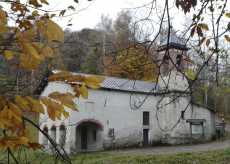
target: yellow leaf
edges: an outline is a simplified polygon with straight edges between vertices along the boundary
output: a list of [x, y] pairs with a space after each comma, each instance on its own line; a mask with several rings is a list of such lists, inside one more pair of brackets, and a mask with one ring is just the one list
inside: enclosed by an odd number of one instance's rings
[[98, 76], [92, 76], [88, 77], [85, 77], [81, 82], [85, 83], [87, 86], [93, 89], [97, 89], [101, 88], [100, 84], [98, 83], [102, 83], [105, 79], [104, 77]]
[[88, 99], [88, 94], [87, 87], [83, 84], [82, 84], [80, 89], [81, 95], [83, 98]]
[[5, 142], [5, 147], [11, 148], [12, 146], [13, 145], [9, 142], [7, 141], [3, 141]]
[[51, 43], [53, 40], [53, 36], [51, 31], [50, 30], [46, 30], [46, 34], [48, 42], [49, 43]]
[[67, 112], [64, 110], [63, 109], [63, 114], [66, 119], [69, 118], [69, 112]]
[[199, 26], [203, 29], [207, 30], [208, 32], [209, 29], [207, 25], [202, 23], [198, 24], [198, 26]]
[[199, 46], [202, 45], [206, 38], [204, 37], [203, 37], [200, 42], [199, 45]]
[[230, 18], [230, 13], [226, 13], [226, 16]]
[[228, 35], [226, 35], [224, 36], [227, 41], [230, 42], [230, 39]]
[[44, 114], [44, 109], [42, 104], [38, 101], [28, 96], [25, 97], [26, 99], [29, 103], [29, 104], [32, 108], [32, 110], [38, 113], [40, 113]]
[[24, 100], [20, 95], [16, 94], [14, 96], [16, 102], [17, 102], [21, 109], [26, 110], [24, 111], [30, 112], [30, 107], [27, 101]]
[[49, 64], [48, 67], [49, 70], [51, 68], [51, 64]]
[[11, 122], [8, 121], [8, 120], [0, 118], [0, 129], [4, 130], [6, 125], [12, 125]]
[[63, 103], [63, 105], [64, 105], [69, 108], [70, 108], [75, 111], [78, 111], [79, 112], [77, 108], [73, 105], [67, 103]]
[[194, 64], [194, 61], [188, 58], [183, 59], [186, 61]]
[[14, 104], [10, 102], [6, 105], [8, 105], [13, 113], [18, 117], [20, 117], [20, 121], [21, 120], [21, 116], [22, 112], [21, 109]]
[[73, 75], [72, 77], [67, 80], [67, 82], [81, 82], [85, 77], [86, 76], [77, 75]]
[[14, 151], [18, 150], [19, 145], [17, 143], [14, 147], [13, 145], [13, 149]]
[[48, 77], [48, 80], [53, 82], [56, 81], [64, 81], [69, 79], [73, 76], [70, 72], [66, 71], [62, 71], [64, 72], [58, 72], [60, 73], [53, 74]]
[[[58, 114], [61, 113], [62, 109], [61, 105], [58, 103], [57, 103], [45, 98], [40, 98], [41, 102], [47, 107], [47, 112], [49, 116], [50, 119], [54, 121], [55, 121], [55, 117], [55, 112], [58, 112]], [[60, 115], [56, 115], [58, 118], [59, 116]]]
[[38, 20], [37, 21], [36, 19], [35, 24], [40, 34], [41, 37], [44, 31], [44, 23], [42, 21]]
[[65, 95], [65, 94], [57, 92], [54, 92], [50, 94], [49, 93], [48, 97], [59, 100], [59, 101], [63, 103], [67, 103], [71, 105], [75, 105], [76, 104], [72, 101], [74, 100], [72, 100]]
[[35, 150], [37, 149], [35, 148], [44, 149], [46, 148], [42, 145], [38, 143], [30, 143], [30, 146]]
[[7, 60], [12, 60], [13, 58], [13, 53], [11, 51], [7, 50], [5, 50], [4, 53]]
[[55, 111], [56, 116], [58, 120], [61, 120], [61, 113], [63, 113], [59, 111]]
[[30, 65], [32, 70], [34, 70], [38, 67], [41, 62], [41, 59], [37, 59], [36, 57], [32, 56], [30, 56]]
[[0, 147], [3, 148], [5, 147], [5, 142], [0, 140]]
[[13, 32], [19, 36], [22, 36], [22, 34], [20, 30], [18, 29], [20, 28], [14, 27], [10, 27], [10, 28]]
[[8, 24], [7, 23], [7, 19], [6, 16], [5, 11], [3, 11], [0, 7], [0, 23], [4, 25]]
[[10, 141], [16, 144], [26, 144], [30, 141], [25, 137], [20, 137], [12, 136], [8, 136], [6, 137], [2, 137], [2, 140], [5, 141]]
[[25, 53], [26, 55], [30, 55], [30, 54], [36, 58], [42, 60], [44, 60], [44, 55], [43, 54], [39, 54], [38, 51], [41, 49], [39, 47], [34, 44], [28, 43], [22, 43], [22, 48], [25, 49]]
[[74, 96], [70, 93], [65, 93], [66, 96], [71, 99], [75, 98], [75, 96]]
[[190, 33], [191, 37], [193, 37], [195, 32], [195, 27], [193, 27]]
[[197, 32], [200, 37], [203, 37], [203, 35], [201, 27], [198, 26], [197, 28]]
[[74, 90], [72, 91], [76, 92], [79, 91], [79, 85], [77, 83], [74, 87]]
[[62, 111], [63, 109], [63, 107], [58, 103], [46, 98], [40, 98], [40, 101], [48, 108], [50, 108], [56, 111]]
[[210, 42], [209, 38], [207, 41], [206, 39], [206, 46], [208, 47], [210, 43]]
[[213, 59], [209, 56], [211, 55], [207, 55], [207, 57], [211, 60]]
[[30, 66], [29, 56], [24, 54], [20, 54], [20, 59], [21, 61], [20, 62], [23, 67], [29, 72], [31, 71], [31, 64]]
[[0, 111], [4, 108], [6, 104], [6, 100], [1, 100], [0, 103]]
[[0, 34], [2, 34], [8, 31], [8, 28], [3, 25], [0, 25]]
[[190, 78], [190, 79], [194, 80], [195, 79], [194, 74], [194, 72], [190, 69], [188, 69], [188, 75]]
[[50, 119], [54, 121], [55, 121], [55, 112], [52, 108], [48, 108], [47, 106], [47, 112], [49, 116]]
[[23, 37], [20, 41], [27, 42], [33, 40], [35, 35], [36, 35], [36, 29], [31, 29], [26, 31], [25, 31], [24, 35], [24, 39]]
[[[47, 45], [42, 51], [41, 53], [46, 56], [51, 57], [55, 57], [55, 56], [52, 49]], [[39, 51], [43, 46], [45, 44], [37, 42], [33, 42], [32, 45], [33, 46], [34, 46], [38, 47]]]
[[42, 2], [40, 3], [46, 3], [44, 4], [49, 5], [49, 3], [45, 0], [39, 0]]
[[48, 19], [46, 22], [47, 28], [49, 30], [52, 32], [53, 38], [57, 40], [62, 42], [63, 44], [64, 42], [65, 36], [63, 31], [60, 27], [60, 26], [55, 23], [51, 20]]
[[66, 10], [62, 10], [59, 14], [59, 16], [63, 16], [65, 14]]

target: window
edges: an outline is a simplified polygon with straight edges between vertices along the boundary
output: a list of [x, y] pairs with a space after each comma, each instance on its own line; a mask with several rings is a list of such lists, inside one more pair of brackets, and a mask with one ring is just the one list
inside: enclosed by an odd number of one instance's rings
[[149, 125], [149, 112], [143, 112], [143, 125]]
[[184, 115], [185, 111], [181, 111], [181, 117], [184, 121], [185, 118]]
[[192, 134], [202, 134], [203, 133], [203, 129], [202, 125], [192, 125]]
[[60, 126], [59, 137], [59, 144], [62, 146], [64, 146], [66, 142], [66, 129], [64, 125], [62, 125]]
[[93, 130], [92, 133], [92, 141], [96, 141], [96, 130]]
[[[48, 145], [48, 140], [46, 136], [44, 134], [42, 138], [43, 138], [43, 145]], [[47, 134], [48, 134], [48, 128], [46, 127], [44, 127], [43, 131]]]

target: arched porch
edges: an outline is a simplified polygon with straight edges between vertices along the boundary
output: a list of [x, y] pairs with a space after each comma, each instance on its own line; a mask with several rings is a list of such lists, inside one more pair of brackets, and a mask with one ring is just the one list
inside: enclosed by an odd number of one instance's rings
[[82, 151], [80, 150], [95, 151], [100, 150], [103, 146], [103, 137], [104, 127], [102, 123], [100, 121], [92, 119], [86, 119], [79, 121], [76, 125], [75, 142], [77, 152]]

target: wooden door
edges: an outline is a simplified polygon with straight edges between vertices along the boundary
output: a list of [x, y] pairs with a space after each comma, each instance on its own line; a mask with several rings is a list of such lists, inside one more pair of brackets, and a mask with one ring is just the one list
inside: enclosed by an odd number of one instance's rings
[[82, 126], [81, 135], [81, 149], [87, 149], [87, 126]]
[[148, 138], [149, 129], [143, 129], [143, 147], [148, 147], [149, 145], [149, 136]]

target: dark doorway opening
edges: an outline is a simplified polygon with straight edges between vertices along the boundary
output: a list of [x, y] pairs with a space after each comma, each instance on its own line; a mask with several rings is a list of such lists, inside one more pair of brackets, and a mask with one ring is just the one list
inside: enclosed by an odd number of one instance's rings
[[81, 135], [81, 149], [87, 149], [87, 126], [82, 126]]
[[148, 132], [149, 134], [149, 129], [143, 129], [143, 147], [148, 147], [149, 145], [149, 139]]

